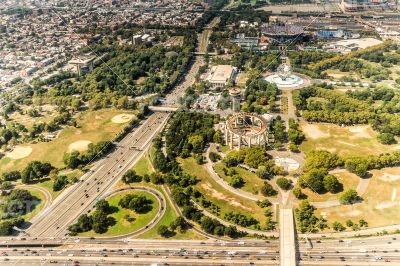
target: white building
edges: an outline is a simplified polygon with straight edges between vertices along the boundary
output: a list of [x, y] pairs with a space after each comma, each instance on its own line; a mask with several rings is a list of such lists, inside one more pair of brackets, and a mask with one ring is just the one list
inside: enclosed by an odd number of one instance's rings
[[223, 87], [227, 85], [227, 84], [230, 80], [234, 80], [234, 78], [236, 74], [236, 67], [234, 67], [230, 65], [216, 65], [218, 66], [213, 66], [203, 77], [204, 80], [209, 81], [212, 87], [212, 88]]

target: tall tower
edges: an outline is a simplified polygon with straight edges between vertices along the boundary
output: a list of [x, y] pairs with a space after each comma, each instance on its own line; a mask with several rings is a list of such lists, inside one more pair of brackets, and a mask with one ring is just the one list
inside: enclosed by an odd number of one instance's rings
[[242, 91], [238, 88], [234, 88], [229, 91], [229, 93], [231, 98], [232, 104], [232, 111], [233, 113], [241, 111], [240, 110], [241, 92]]

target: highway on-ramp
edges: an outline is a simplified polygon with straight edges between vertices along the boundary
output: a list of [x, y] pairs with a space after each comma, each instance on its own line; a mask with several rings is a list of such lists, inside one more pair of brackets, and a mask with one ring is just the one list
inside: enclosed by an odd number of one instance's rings
[[138, 125], [135, 129], [119, 142], [117, 146], [113, 152], [105, 158], [97, 162], [93, 168], [86, 174], [81, 179], [74, 187], [60, 195], [61, 198], [55, 202], [47, 209], [38, 215], [40, 215], [28, 229], [27, 234], [32, 237], [63, 237], [67, 232], [68, 226], [72, 224], [82, 213], [88, 212], [94, 208], [96, 201], [112, 187], [128, 169], [134, 165], [140, 158], [155, 136], [162, 129], [169, 117], [169, 113], [158, 112], [150, 115], [147, 119]]

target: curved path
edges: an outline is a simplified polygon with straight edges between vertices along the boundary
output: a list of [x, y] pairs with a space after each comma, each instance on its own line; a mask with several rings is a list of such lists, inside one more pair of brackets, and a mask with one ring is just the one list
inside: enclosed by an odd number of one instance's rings
[[[359, 181], [357, 185], [356, 190], [358, 195], [361, 196], [366, 193], [368, 187], [370, 182], [371, 178], [359, 178]], [[318, 202], [320, 201], [314, 202], [310, 202], [310, 204], [317, 208], [326, 208], [333, 207], [341, 205], [340, 201], [338, 200], [327, 200], [329, 201], [324, 201]], [[335, 169], [331, 171], [329, 171], [329, 174], [334, 174], [348, 172], [348, 170], [344, 169], [340, 168], [342, 169]]]
[[198, 204], [196, 202], [192, 201], [192, 202], [196, 207], [197, 208], [201, 210], [204, 215], [209, 217], [210, 218], [218, 220], [219, 222], [225, 226], [232, 226], [236, 227], [239, 231], [247, 232], [245, 233], [251, 234], [260, 235], [268, 237], [279, 237], [279, 232], [268, 232], [256, 230], [251, 229], [240, 226], [239, 225], [228, 222], [220, 218], [209, 212]]
[[[234, 188], [231, 186], [216, 173], [213, 167], [213, 163], [209, 158], [209, 154], [211, 149], [212, 143], [209, 148], [207, 150], [204, 156], [206, 157], [207, 163], [205, 164], [206, 168], [206, 169], [209, 174], [214, 180], [216, 182], [223, 187], [223, 188], [236, 195], [253, 201], [261, 201], [268, 198], [261, 196], [255, 195], [249, 192], [243, 191], [244, 190]], [[280, 200], [274, 199], [268, 199], [273, 203], [278, 203], [279, 201]]]
[[[168, 186], [164, 184], [163, 183], [162, 187], [167, 199], [168, 200], [176, 215], [177, 215], [183, 218], [190, 228], [197, 233], [209, 239], [215, 240], [226, 241], [228, 241], [227, 240], [216, 237], [203, 231], [192, 225], [191, 221], [186, 218], [182, 213], [175, 201], [173, 200], [171, 196], [171, 192]], [[150, 145], [147, 151], [147, 157], [149, 161], [151, 167], [154, 172], [155, 170], [152, 159], [151, 158], [151, 145]]]
[[[103, 200], [104, 199], [118, 193], [125, 191], [134, 190], [138, 190], [146, 192], [151, 194], [157, 198], [160, 207], [156, 216], [156, 217], [151, 220], [148, 224], [141, 228], [133, 232], [121, 235], [115, 236], [96, 236], [97, 239], [119, 239], [135, 237], [140, 235], [146, 232], [154, 227], [161, 219], [164, 215], [166, 210], [166, 201], [164, 195], [157, 190], [149, 187], [141, 186], [128, 186], [114, 190], [102, 196]], [[86, 237], [78, 237], [81, 238], [88, 238]]]
[[35, 185], [20, 185], [15, 188], [26, 188], [35, 189], [43, 193], [45, 197], [45, 203], [42, 209], [28, 222], [33, 223], [38, 219], [38, 218], [40, 214], [44, 212], [51, 204], [53, 200], [52, 197], [51, 193], [46, 189], [42, 187]]
[[[179, 207], [176, 203], [172, 198], [171, 196], [171, 192], [168, 186], [164, 184], [163, 187], [162, 185], [165, 194], [172, 207], [177, 215], [183, 218], [192, 230], [193, 230], [197, 233], [209, 239], [222, 241], [227, 242], [236, 242], [241, 240], [235, 240], [220, 238], [213, 235], [207, 233], [194, 226], [189, 219], [186, 218], [182, 213]], [[238, 226], [228, 223], [224, 221], [205, 210], [194, 202], [193, 202], [195, 206], [196, 206], [202, 211], [204, 215], [209, 217], [210, 218], [214, 218], [218, 220], [223, 224], [227, 226], [231, 225], [235, 226], [239, 228]], [[150, 151], [150, 147], [147, 154], [151, 166], [154, 171], [154, 166], [152, 161], [151, 158]], [[242, 230], [242, 231], [249, 230], [251, 229], [248, 229], [242, 228], [246, 230]], [[259, 230], [254, 232], [259, 233]]]

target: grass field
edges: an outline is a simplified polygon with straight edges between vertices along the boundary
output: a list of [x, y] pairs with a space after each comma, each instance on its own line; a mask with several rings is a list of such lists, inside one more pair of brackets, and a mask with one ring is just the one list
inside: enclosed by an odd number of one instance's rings
[[148, 159], [147, 152], [139, 159], [139, 160], [134, 166], [132, 169], [139, 175], [143, 176], [143, 175], [152, 173], [153, 171], [150, 163]]
[[[264, 183], [264, 180], [260, 179], [257, 175], [251, 172], [246, 170], [239, 167], [233, 167], [238, 174], [242, 177], [245, 182], [245, 183], [241, 189], [248, 192], [252, 193], [256, 195], [261, 195], [260, 191]], [[224, 174], [223, 169], [225, 166], [222, 162], [214, 164], [214, 168], [215, 170], [219, 176], [229, 183], [231, 180], [233, 178]]]
[[223, 217], [225, 213], [230, 212], [239, 212], [246, 215], [251, 216], [255, 218], [260, 221], [260, 225], [265, 225], [265, 218], [263, 209], [261, 208], [253, 201], [248, 200], [234, 194], [226, 190], [213, 180], [209, 175], [205, 167], [197, 164], [193, 157], [185, 159], [178, 159], [184, 171], [191, 174], [196, 176], [199, 180], [199, 181], [195, 186], [205, 197], [216, 205], [220, 207], [220, 217], [224, 218]]
[[[177, 214], [175, 213], [168, 200], [166, 200], [166, 210], [164, 215], [161, 219], [158, 224], [148, 231], [141, 235], [136, 238], [143, 239], [165, 239], [157, 233], [157, 229], [162, 225], [170, 226], [168, 225], [177, 218]], [[152, 171], [152, 169], [148, 158], [145, 153], [142, 157], [135, 165], [132, 169], [136, 171], [139, 175], [150, 174]], [[198, 239], [205, 239], [200, 235], [199, 235], [194, 231], [190, 229], [183, 232], [177, 232], [172, 236], [167, 239], [181, 240]], [[139, 183], [135, 183], [134, 185], [148, 186], [158, 190], [163, 194], [166, 199], [167, 198], [161, 186], [150, 183], [141, 182]], [[116, 188], [125, 187], [126, 185], [121, 181], [117, 183]], [[155, 149], [151, 149], [152, 152]]]
[[400, 205], [400, 168], [383, 168], [385, 169], [371, 171], [372, 175], [367, 192], [362, 196], [364, 200], [360, 203], [352, 205], [343, 205], [330, 208], [318, 209], [317, 213], [326, 215], [329, 222], [338, 221], [343, 223], [349, 219], [356, 221], [363, 219], [369, 223], [369, 227], [376, 227], [394, 224], [398, 224], [400, 217], [399, 207]]
[[[110, 215], [110, 216], [115, 218], [116, 224], [110, 227], [106, 233], [102, 234], [97, 234], [92, 231], [86, 232], [79, 235], [83, 236], [112, 236], [123, 235], [128, 233], [133, 232], [147, 225], [156, 215], [160, 207], [158, 202], [156, 198], [151, 194], [147, 192], [141, 191], [123, 191], [112, 196], [106, 199], [110, 205], [118, 208], [118, 211]], [[148, 213], [138, 214], [131, 210], [120, 207], [118, 203], [121, 198], [128, 194], [142, 195], [152, 200], [152, 208]], [[125, 214], [136, 219], [132, 222], [130, 222], [125, 219]]]
[[[348, 172], [344, 172], [342, 173], [338, 173], [332, 174], [337, 177], [339, 181], [343, 186], [343, 191], [345, 191], [349, 189], [356, 189], [358, 182], [360, 178], [356, 175], [352, 173]], [[301, 190], [308, 196], [308, 200], [317, 202], [318, 201], [337, 200], [339, 195], [340, 195], [340, 192], [335, 194], [329, 192], [322, 194], [318, 194], [307, 188]]]
[[102, 140], [111, 140], [126, 124], [122, 123], [120, 124], [111, 122], [111, 119], [116, 115], [124, 113], [130, 113], [128, 110], [104, 109], [103, 110], [93, 111], [87, 111], [83, 113], [76, 119], [80, 127], [76, 128], [68, 126], [62, 130], [57, 139], [50, 142], [41, 142], [33, 144], [27, 144], [22, 146], [31, 146], [33, 150], [31, 154], [24, 158], [15, 160], [4, 156], [0, 161], [0, 166], [3, 171], [20, 170], [26, 166], [31, 160], [37, 160], [50, 162], [54, 167], [63, 167], [64, 165], [62, 161], [63, 154], [68, 151], [68, 146], [72, 143], [82, 140], [87, 140], [96, 143]]
[[338, 125], [321, 123], [309, 123], [303, 122], [299, 124], [306, 137], [306, 141], [303, 142], [300, 147], [303, 152], [307, 153], [315, 149], [324, 150], [337, 153], [342, 156], [378, 155], [378, 154], [387, 152], [398, 149], [400, 146], [395, 144], [393, 145], [384, 145], [378, 142], [377, 138], [377, 134], [369, 125], [347, 126], [342, 127]]

